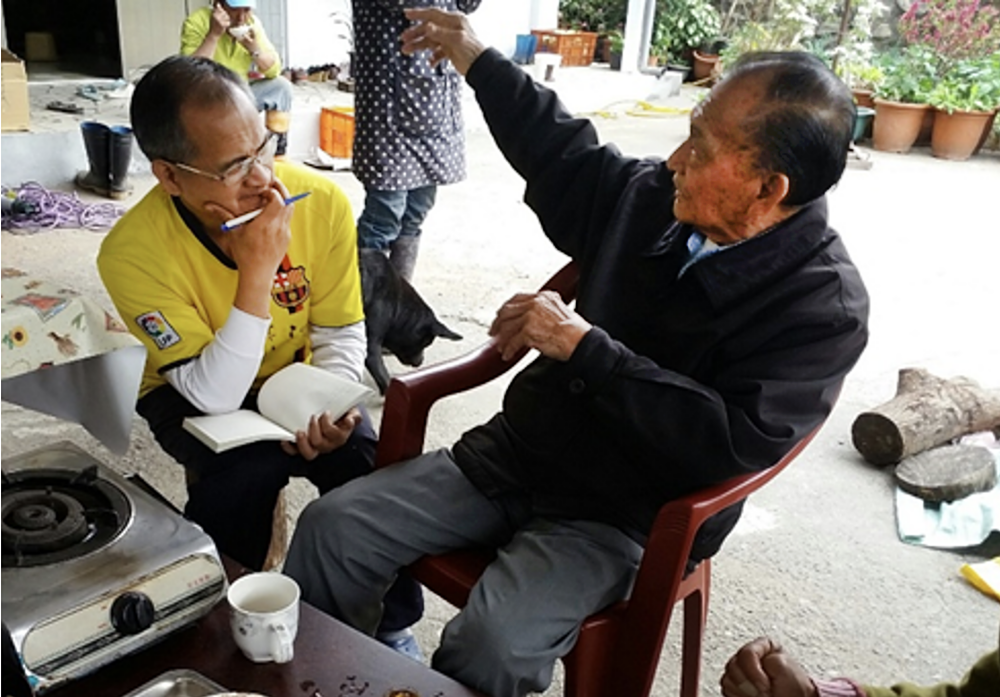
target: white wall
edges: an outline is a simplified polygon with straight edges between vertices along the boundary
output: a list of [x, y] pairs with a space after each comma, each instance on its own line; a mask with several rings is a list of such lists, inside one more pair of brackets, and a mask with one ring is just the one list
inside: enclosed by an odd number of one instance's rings
[[303, 68], [331, 63], [337, 65], [346, 64], [351, 46], [347, 29], [337, 18], [351, 18], [351, 0], [289, 0], [286, 5], [288, 42], [287, 49], [287, 63], [289, 67]]
[[[349, 18], [351, 11], [351, 0], [289, 0], [286, 5], [288, 36], [288, 66], [303, 68], [330, 63], [339, 64], [346, 62], [349, 45], [343, 25], [338, 25], [332, 16], [336, 13]], [[552, 29], [557, 25], [559, 0], [483, 0], [479, 9], [470, 15], [470, 20], [478, 36], [487, 44], [495, 47], [508, 55], [513, 55], [517, 35], [528, 33], [532, 29]]]

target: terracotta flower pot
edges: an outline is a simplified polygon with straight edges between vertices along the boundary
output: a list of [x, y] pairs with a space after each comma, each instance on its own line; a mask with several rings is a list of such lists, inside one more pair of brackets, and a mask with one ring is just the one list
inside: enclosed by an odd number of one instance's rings
[[931, 108], [926, 104], [913, 104], [896, 102], [875, 98], [875, 116], [873, 128], [873, 145], [876, 150], [901, 153], [907, 153], [919, 136], [925, 113]]
[[872, 90], [868, 89], [854, 88], [851, 92], [858, 107], [874, 108], [874, 94]]
[[990, 123], [993, 112], [975, 111], [955, 111], [951, 114], [942, 110], [937, 110], [935, 115], [931, 141], [931, 149], [932, 155], [939, 158], [955, 160], [966, 160], [973, 154], [980, 142], [986, 125]]
[[705, 54], [695, 49], [692, 54], [693, 64], [693, 76], [696, 81], [711, 77], [715, 71], [720, 59], [719, 55], [715, 54]]

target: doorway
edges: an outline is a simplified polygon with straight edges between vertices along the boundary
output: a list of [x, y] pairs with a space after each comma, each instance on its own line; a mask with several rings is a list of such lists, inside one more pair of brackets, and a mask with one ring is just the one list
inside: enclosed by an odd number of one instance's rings
[[118, 29], [117, 0], [91, 0], [71, 2], [64, 0], [3, 0], [3, 16], [8, 47], [25, 61], [28, 77], [33, 80], [77, 78], [120, 78], [122, 64]]

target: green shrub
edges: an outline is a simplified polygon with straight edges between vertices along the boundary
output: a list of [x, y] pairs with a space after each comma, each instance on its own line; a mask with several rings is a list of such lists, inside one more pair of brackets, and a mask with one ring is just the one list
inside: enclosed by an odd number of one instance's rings
[[908, 46], [903, 49], [888, 52], [878, 57], [877, 64], [883, 74], [883, 80], [876, 86], [875, 96], [884, 100], [916, 104], [927, 103], [929, 96], [935, 85], [936, 79], [936, 59], [933, 51], [923, 46]]
[[1000, 54], [957, 61], [938, 82], [928, 95], [928, 102], [933, 106], [949, 113], [956, 111], [991, 111], [1000, 106]]
[[561, 27], [594, 32], [605, 32], [624, 27], [627, 10], [627, 0], [560, 0], [559, 6], [560, 20]]

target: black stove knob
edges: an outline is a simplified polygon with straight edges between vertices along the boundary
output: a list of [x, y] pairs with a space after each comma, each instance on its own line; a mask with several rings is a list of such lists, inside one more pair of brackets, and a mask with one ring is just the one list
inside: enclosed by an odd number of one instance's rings
[[141, 633], [151, 626], [155, 617], [155, 608], [150, 598], [143, 593], [131, 591], [122, 594], [116, 598], [111, 607], [110, 615], [113, 626], [124, 634], [131, 635]]

